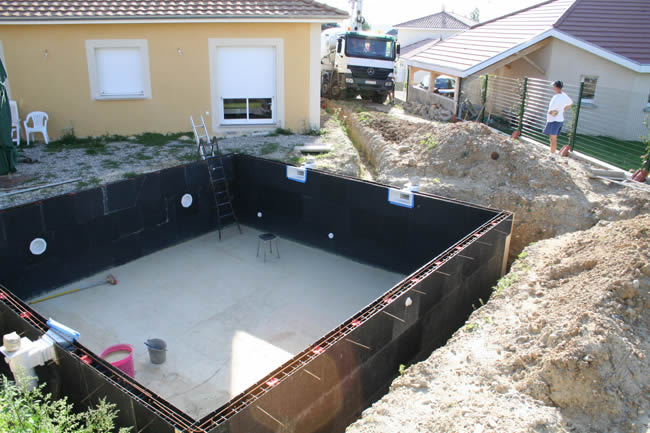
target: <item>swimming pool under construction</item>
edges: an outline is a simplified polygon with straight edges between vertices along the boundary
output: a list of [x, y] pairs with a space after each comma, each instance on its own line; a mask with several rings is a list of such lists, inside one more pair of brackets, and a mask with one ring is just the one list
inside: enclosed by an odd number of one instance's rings
[[[74, 344], [55, 344], [55, 358], [34, 370], [55, 396], [65, 396], [79, 408], [95, 405], [103, 396], [119, 408], [118, 424], [139, 433], [180, 432], [278, 432], [321, 433], [341, 432], [368, 406], [387, 391], [400, 366], [426, 358], [461, 326], [479, 300], [485, 301], [505, 268], [513, 217], [511, 213], [429, 195], [243, 155], [227, 155], [134, 177], [102, 186], [0, 211], [0, 331], [36, 340], [48, 331], [51, 318], [81, 333]], [[240, 228], [228, 214], [217, 210], [212, 173], [222, 163]], [[133, 346], [133, 376], [102, 359], [99, 353], [118, 343]], [[145, 342], [154, 337], [167, 342], [166, 362], [152, 365]], [[101, 281], [110, 273], [118, 284], [107, 284], [34, 303], [29, 302]], [[277, 238], [269, 243], [259, 239], [261, 233], [274, 233]], [[9, 368], [1, 362], [0, 373], [11, 376]]]

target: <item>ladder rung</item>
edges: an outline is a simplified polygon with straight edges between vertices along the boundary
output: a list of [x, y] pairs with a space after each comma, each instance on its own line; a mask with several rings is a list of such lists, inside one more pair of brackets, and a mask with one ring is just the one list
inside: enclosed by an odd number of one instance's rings
[[224, 218], [235, 215], [233, 213], [229, 213], [227, 214], [220, 215], [220, 218]]
[[213, 179], [213, 183], [225, 181], [227, 179], [225, 178], [216, 178], [218, 179]]
[[224, 202], [226, 203], [221, 203], [216, 206], [224, 206], [231, 205], [231, 203], [229, 202]]

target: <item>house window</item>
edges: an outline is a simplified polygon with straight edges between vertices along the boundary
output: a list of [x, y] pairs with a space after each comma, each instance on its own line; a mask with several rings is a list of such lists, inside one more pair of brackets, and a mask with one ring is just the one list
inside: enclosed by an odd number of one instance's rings
[[86, 46], [91, 94], [93, 99], [102, 100], [127, 99], [144, 99], [151, 98], [151, 92], [147, 40], [86, 40]]
[[263, 124], [274, 123], [274, 101], [276, 93], [276, 48], [272, 46], [242, 46], [238, 47], [217, 47], [217, 78], [222, 104], [222, 124]]
[[584, 84], [582, 98], [582, 103], [594, 103], [595, 100], [596, 88], [598, 77], [594, 76], [586, 76], [582, 75], [581, 80]]

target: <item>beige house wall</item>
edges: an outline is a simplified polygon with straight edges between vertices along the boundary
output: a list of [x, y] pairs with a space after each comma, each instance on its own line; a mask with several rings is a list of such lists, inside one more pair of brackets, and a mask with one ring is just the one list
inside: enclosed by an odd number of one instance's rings
[[544, 75], [523, 59], [519, 59], [496, 70], [493, 74], [511, 78], [534, 77], [551, 81], [558, 80], [577, 85], [584, 75], [598, 77], [595, 99], [593, 105], [583, 105], [580, 116], [578, 132], [591, 135], [606, 135], [628, 140], [639, 140], [640, 136], [648, 133], [643, 123], [646, 117], [650, 115], [648, 104], [648, 99], [650, 92], [650, 74], [641, 74], [560, 40], [553, 38], [549, 44], [527, 56], [545, 71]]
[[[208, 38], [278, 38], [283, 40], [284, 54], [284, 101], [283, 126], [295, 130], [304, 129], [310, 125], [310, 23], [190, 23], [168, 24], [154, 24], [0, 25], [0, 37], [8, 70], [10, 74], [12, 97], [17, 100], [22, 118], [30, 111], [46, 111], [50, 119], [48, 128], [51, 139], [60, 136], [62, 129], [72, 126], [78, 136], [99, 135], [107, 133], [125, 135], [150, 131], [159, 132], [191, 131], [189, 116], [203, 114], [210, 130], [212, 112], [208, 42]], [[152, 98], [131, 100], [93, 100], [91, 96], [85, 41], [98, 39], [147, 39], [148, 47]]]

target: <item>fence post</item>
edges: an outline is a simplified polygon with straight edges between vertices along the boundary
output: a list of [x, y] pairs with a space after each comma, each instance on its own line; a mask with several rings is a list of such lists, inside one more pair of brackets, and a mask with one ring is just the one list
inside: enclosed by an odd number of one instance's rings
[[572, 128], [572, 132], [570, 138], [570, 142], [569, 144], [572, 152], [574, 148], [577, 129], [578, 121], [581, 108], [581, 103], [583, 94], [584, 86], [584, 81], [581, 81], [579, 91], [578, 99], [575, 114], [573, 120]]
[[488, 79], [489, 75], [487, 74], [483, 77], [485, 77], [483, 84], [482, 99], [482, 105], [483, 107], [481, 111], [482, 114], [480, 119], [481, 123], [484, 123], [486, 110], [486, 106], [488, 87]]
[[523, 124], [523, 118], [525, 109], [525, 105], [527, 90], [527, 85], [528, 77], [524, 77], [524, 83], [522, 97], [519, 115], [519, 122], [517, 130], [519, 130], [518, 131], [520, 135], [522, 130]]

